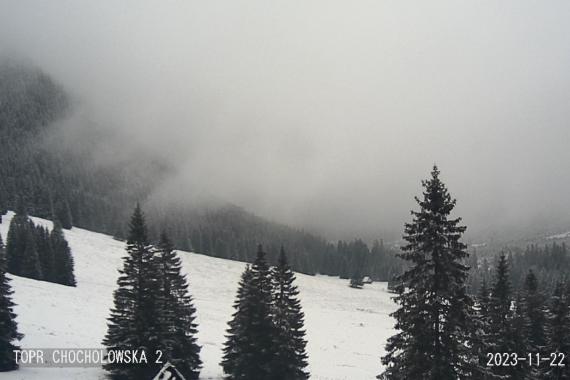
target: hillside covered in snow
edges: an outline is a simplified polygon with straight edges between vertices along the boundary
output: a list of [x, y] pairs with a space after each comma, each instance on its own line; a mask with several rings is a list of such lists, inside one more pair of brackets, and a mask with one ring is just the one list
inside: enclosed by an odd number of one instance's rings
[[[78, 286], [74, 288], [12, 276], [12, 284], [19, 328], [26, 336], [21, 342], [22, 348], [98, 348], [106, 331], [106, 323], [119, 269], [125, 254], [124, 243], [113, 239], [109, 236], [77, 228], [65, 232], [75, 258], [75, 273]], [[373, 379], [381, 370], [380, 356], [384, 353], [385, 340], [393, 334], [393, 320], [388, 316], [395, 308], [384, 282], [367, 285], [361, 290], [350, 288], [346, 280], [324, 276], [310, 276], [298, 274], [297, 280], [301, 293], [302, 306], [305, 313], [311, 379], [331, 380], [352, 379]], [[227, 323], [230, 318], [238, 281], [245, 263], [214, 258], [194, 253], [179, 251], [187, 273], [198, 316], [199, 330], [199, 342], [202, 347], [201, 357], [204, 363], [201, 379], [221, 379], [223, 374], [219, 366]], [[73, 379], [92, 380], [105, 378], [105, 372], [98, 368], [22, 368], [18, 371], [2, 374], [2, 378], [7, 380], [26, 379]], [[9, 212], [2, 220], [0, 232], [5, 239], [13, 213]], [[51, 222], [33, 217], [34, 222], [51, 228]]]

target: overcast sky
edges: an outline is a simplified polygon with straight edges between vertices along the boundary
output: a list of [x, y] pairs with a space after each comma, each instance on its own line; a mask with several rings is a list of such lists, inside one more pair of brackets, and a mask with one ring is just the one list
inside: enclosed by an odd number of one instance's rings
[[444, 180], [458, 201], [457, 212], [473, 232], [570, 219], [570, 1], [291, 1], [51, 1], [0, 1], [0, 48], [3, 55], [25, 57], [58, 79], [77, 98], [85, 116], [131, 137], [134, 145], [154, 150], [177, 167], [178, 174], [165, 183], [162, 191], [196, 199], [209, 196], [232, 201], [268, 218], [325, 232], [330, 236], [398, 236], [413, 204], [413, 196], [420, 193], [420, 179], [427, 177], [434, 162], [440, 166]]

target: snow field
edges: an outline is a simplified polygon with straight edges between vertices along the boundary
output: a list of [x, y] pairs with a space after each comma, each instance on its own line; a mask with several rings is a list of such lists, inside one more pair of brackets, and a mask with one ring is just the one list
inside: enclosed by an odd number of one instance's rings
[[[20, 332], [26, 336], [20, 343], [22, 348], [99, 348], [106, 329], [106, 322], [112, 302], [112, 295], [125, 252], [125, 244], [105, 235], [77, 228], [64, 232], [72, 250], [75, 262], [75, 273], [78, 285], [74, 288], [12, 276], [12, 283]], [[384, 282], [367, 285], [361, 290], [349, 288], [348, 281], [326, 276], [310, 276], [297, 274], [307, 333], [311, 380], [372, 380], [381, 370], [380, 358], [384, 353], [385, 342], [393, 333], [393, 320], [389, 315], [395, 308]], [[190, 285], [190, 290], [196, 306], [199, 326], [199, 342], [202, 346], [201, 358], [204, 364], [200, 379], [223, 379], [220, 364], [227, 323], [231, 317], [237, 285], [245, 263], [220, 259], [194, 253], [179, 251]], [[0, 377], [7, 380], [33, 379], [42, 380], [92, 380], [105, 378], [105, 372], [99, 368], [22, 368], [17, 371], [2, 373]], [[8, 212], [0, 226], [0, 233], [5, 242], [12, 213]], [[37, 218], [31, 218], [37, 223], [51, 227], [51, 222]]]

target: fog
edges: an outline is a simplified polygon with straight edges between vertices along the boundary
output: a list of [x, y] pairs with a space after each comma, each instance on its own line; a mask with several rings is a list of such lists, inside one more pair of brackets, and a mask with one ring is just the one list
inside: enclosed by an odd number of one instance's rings
[[78, 112], [73, 127], [112, 129], [121, 135], [129, 154], [148, 150], [173, 166], [176, 172], [158, 190], [161, 195], [189, 201], [216, 199], [232, 202], [270, 219], [337, 237], [351, 236], [397, 238], [414, 205], [413, 196], [421, 194], [420, 180], [428, 176], [433, 164], [437, 163], [453, 196], [458, 199], [456, 214], [462, 216], [473, 237], [510, 229], [561, 227], [570, 220], [570, 146], [570, 43], [570, 2], [564, 1], [405, 1], [231, 1], [92, 1], [2, 1], [0, 13], [0, 47], [2, 55], [20, 57], [42, 68], [65, 86], [75, 99]]

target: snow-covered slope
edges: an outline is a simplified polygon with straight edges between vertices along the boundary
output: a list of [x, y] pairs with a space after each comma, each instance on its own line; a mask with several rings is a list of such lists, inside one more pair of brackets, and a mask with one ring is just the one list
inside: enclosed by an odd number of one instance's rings
[[[74, 228], [64, 232], [73, 252], [78, 286], [73, 288], [13, 276], [14, 297], [20, 330], [26, 335], [20, 345], [24, 348], [98, 348], [106, 330], [106, 319], [112, 303], [112, 295], [124, 253], [124, 243], [114, 240], [110, 236]], [[358, 379], [373, 379], [381, 369], [380, 359], [386, 340], [393, 332], [393, 321], [388, 315], [395, 307], [384, 283], [368, 285], [361, 291], [347, 287], [347, 281], [325, 276], [309, 276], [298, 274], [297, 280], [301, 293], [302, 305], [305, 313], [311, 378], [325, 380]], [[239, 278], [246, 264], [180, 251], [197, 309], [199, 328], [199, 341], [202, 346], [202, 359], [204, 364], [201, 379], [222, 379], [222, 371], [219, 365], [225, 330], [230, 316]], [[105, 372], [98, 368], [73, 369], [39, 368], [23, 368], [17, 371], [2, 374], [2, 379], [40, 379], [45, 380], [80, 379], [84, 380], [103, 379]], [[7, 234], [9, 222], [13, 215], [11, 211], [3, 220], [0, 229], [3, 239]], [[34, 221], [51, 227], [51, 222], [33, 217]]]

